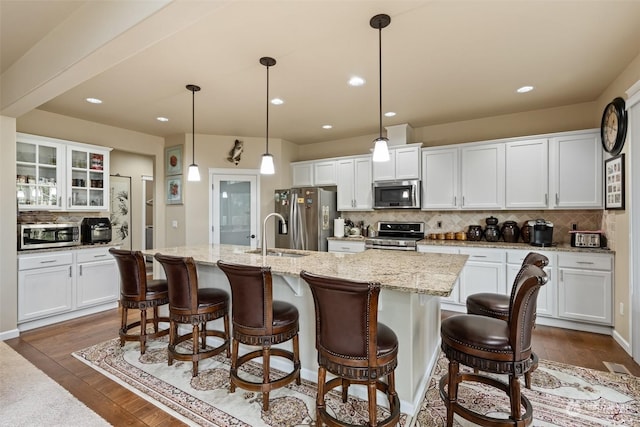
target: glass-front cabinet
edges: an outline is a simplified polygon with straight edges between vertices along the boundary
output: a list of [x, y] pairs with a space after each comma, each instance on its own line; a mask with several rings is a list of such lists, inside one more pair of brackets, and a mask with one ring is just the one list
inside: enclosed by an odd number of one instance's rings
[[70, 178], [67, 182], [67, 208], [72, 209], [92, 210], [95, 209], [107, 209], [108, 195], [106, 192], [108, 189], [108, 152], [96, 149], [86, 149], [82, 147], [69, 145], [67, 148], [67, 170]]
[[16, 152], [16, 192], [19, 208], [27, 210], [44, 209], [57, 210], [62, 208], [64, 187], [64, 170], [60, 163], [64, 164], [64, 145], [58, 143], [27, 137], [18, 137]]
[[109, 153], [110, 149], [39, 136], [17, 133], [16, 157], [16, 191], [18, 206], [20, 210], [108, 210]]

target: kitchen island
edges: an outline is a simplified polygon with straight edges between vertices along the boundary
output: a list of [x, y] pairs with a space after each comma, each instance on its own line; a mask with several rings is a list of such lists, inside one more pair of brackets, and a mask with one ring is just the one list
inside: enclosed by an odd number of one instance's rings
[[[252, 251], [245, 246], [223, 245], [203, 245], [146, 250], [145, 255], [160, 254], [194, 258], [198, 267], [199, 283], [200, 287], [217, 287], [231, 292], [227, 278], [215, 265], [218, 260], [246, 265], [271, 267], [274, 298], [292, 303], [298, 308], [300, 315], [300, 353], [303, 378], [317, 382], [317, 356], [315, 348], [315, 317], [313, 299], [308, 286], [299, 275], [302, 269], [313, 273], [351, 280], [379, 282], [382, 289], [379, 302], [379, 320], [394, 330], [399, 340], [398, 366], [396, 370], [396, 388], [400, 398], [402, 411], [412, 416], [416, 413], [427, 386], [429, 376], [439, 354], [440, 297], [450, 295], [457, 278], [467, 259], [466, 255], [437, 254], [400, 251], [369, 250], [356, 254], [347, 254], [281, 249], [269, 250], [272, 255], [262, 256], [259, 249]], [[353, 390], [354, 394], [366, 398], [366, 389], [355, 386]], [[157, 262], [154, 270], [159, 278], [162, 269]], [[272, 364], [277, 369], [279, 360], [275, 359]], [[283, 361], [282, 369], [289, 369]]]

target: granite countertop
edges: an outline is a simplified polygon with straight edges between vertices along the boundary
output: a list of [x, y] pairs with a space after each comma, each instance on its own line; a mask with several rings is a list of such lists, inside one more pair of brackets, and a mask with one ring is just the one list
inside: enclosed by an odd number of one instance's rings
[[467, 255], [435, 254], [401, 251], [392, 251], [370, 250], [353, 254], [320, 252], [269, 248], [284, 253], [305, 254], [299, 257], [262, 256], [259, 249], [249, 254], [246, 246], [224, 245], [200, 245], [194, 246], [154, 249], [143, 251], [145, 255], [161, 254], [185, 257], [193, 257], [197, 263], [214, 266], [219, 259], [233, 263], [257, 266], [270, 266], [273, 274], [298, 277], [301, 270], [305, 270], [312, 273], [356, 281], [379, 282], [383, 288], [436, 296], [449, 296], [456, 280], [467, 259]]
[[571, 247], [569, 243], [554, 244], [553, 246], [543, 247], [534, 246], [527, 243], [518, 243], [494, 242], [480, 241], [458, 240], [442, 240], [424, 239], [417, 242], [418, 246], [422, 245], [427, 246], [445, 246], [462, 247], [485, 248], [510, 249], [549, 251], [578, 252], [585, 253], [600, 253], [613, 254], [616, 252], [606, 248]]

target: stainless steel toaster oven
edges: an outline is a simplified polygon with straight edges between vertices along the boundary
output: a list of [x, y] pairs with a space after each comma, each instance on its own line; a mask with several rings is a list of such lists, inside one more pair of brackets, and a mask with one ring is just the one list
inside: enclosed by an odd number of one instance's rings
[[72, 246], [80, 245], [80, 227], [78, 224], [66, 223], [34, 223], [24, 224], [18, 224], [18, 250], [42, 249], [49, 248]]

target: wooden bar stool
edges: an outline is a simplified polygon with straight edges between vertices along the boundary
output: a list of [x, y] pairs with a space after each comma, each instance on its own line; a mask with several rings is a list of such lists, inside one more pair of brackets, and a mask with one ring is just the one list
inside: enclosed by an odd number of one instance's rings
[[[273, 300], [271, 268], [241, 265], [218, 261], [217, 265], [226, 275], [230, 283], [232, 295], [232, 313], [233, 333], [230, 378], [230, 392], [234, 393], [237, 386], [250, 391], [262, 392], [262, 411], [269, 411], [269, 392], [295, 381], [297, 385], [301, 384], [300, 372], [299, 343], [298, 333], [299, 329], [299, 313], [295, 306], [286, 302]], [[263, 374], [261, 382], [255, 382], [241, 377], [238, 372], [243, 364], [260, 357], [262, 358], [262, 368]], [[292, 362], [293, 366], [292, 370], [284, 376], [276, 379], [270, 379], [270, 360], [273, 356], [286, 358]], [[260, 350], [252, 351], [241, 356], [238, 355], [240, 343], [251, 346], [261, 346]], [[292, 351], [272, 347], [272, 345], [283, 343], [292, 339]]]
[[[139, 341], [141, 354], [145, 353], [147, 340], [156, 338], [169, 334], [169, 329], [159, 330], [159, 321], [169, 323], [169, 317], [158, 317], [158, 307], [169, 303], [167, 280], [147, 280], [144, 256], [140, 251], [131, 251], [112, 248], [108, 250], [116, 261], [120, 275], [120, 287], [121, 325], [119, 330], [120, 346], [124, 345], [125, 341]], [[128, 309], [140, 310], [140, 319], [128, 324]], [[153, 311], [153, 317], [151, 321], [153, 325], [153, 333], [147, 333], [147, 311], [150, 307]], [[139, 328], [139, 333], [129, 332], [135, 328]]]
[[[167, 278], [169, 295], [170, 333], [168, 349], [168, 364], [172, 365], [174, 359], [182, 361], [189, 361], [193, 362], [192, 376], [198, 376], [198, 361], [212, 357], [224, 351], [229, 358], [229, 294], [223, 290], [212, 288], [199, 288], [196, 265], [192, 257], [179, 257], [156, 254], [155, 259], [159, 261], [163, 267]], [[207, 329], [207, 322], [215, 320], [222, 318], [224, 323], [224, 331]], [[213, 336], [223, 339], [222, 344], [207, 350], [206, 336]], [[179, 352], [178, 344], [190, 340], [192, 345], [192, 353]], [[179, 324], [192, 324], [192, 332], [180, 336], [178, 328]]]
[[[442, 349], [449, 361], [448, 373], [441, 378], [439, 384], [440, 395], [447, 409], [447, 426], [452, 427], [454, 414], [458, 414], [467, 420], [483, 426], [527, 426], [533, 421], [533, 409], [529, 400], [521, 394], [519, 378], [531, 369], [531, 337], [535, 320], [536, 302], [540, 287], [547, 283], [547, 277], [542, 269], [534, 265], [524, 265], [517, 276], [510, 302], [508, 320], [469, 314], [456, 315], [443, 320], [441, 326]], [[508, 395], [510, 403], [509, 418], [491, 417], [474, 411], [463, 406], [458, 400], [458, 392], [459, 384], [465, 381], [479, 382], [500, 389]], [[509, 379], [507, 383], [486, 375], [469, 372], [460, 372], [459, 363], [478, 370], [498, 374], [507, 374]]]
[[[347, 402], [349, 384], [361, 384], [367, 386], [369, 419], [368, 426], [394, 426], [398, 423], [400, 414], [400, 402], [396, 392], [394, 371], [397, 365], [398, 340], [393, 330], [377, 320], [380, 283], [358, 282], [317, 275], [303, 271], [299, 274], [309, 285], [314, 299], [316, 323], [316, 347], [318, 354], [317, 424], [332, 426], [352, 426], [331, 415], [326, 409], [325, 394], [338, 386], [342, 386], [342, 401]], [[377, 389], [386, 394], [389, 406], [390, 414], [385, 420], [377, 421]], [[326, 382], [327, 371], [337, 377]], [[386, 383], [381, 380], [386, 376]]]
[[[510, 296], [502, 294], [492, 293], [479, 293], [468, 296], [466, 302], [467, 314], [473, 314], [491, 317], [507, 321], [509, 316]], [[522, 266], [527, 265], [535, 265], [543, 269], [547, 266], [549, 261], [547, 257], [541, 254], [534, 252], [529, 252], [523, 261]], [[525, 384], [526, 388], [531, 389], [531, 374], [537, 369], [539, 360], [536, 354], [532, 351], [532, 367], [525, 375]], [[515, 282], [512, 288], [512, 294], [515, 288]]]

